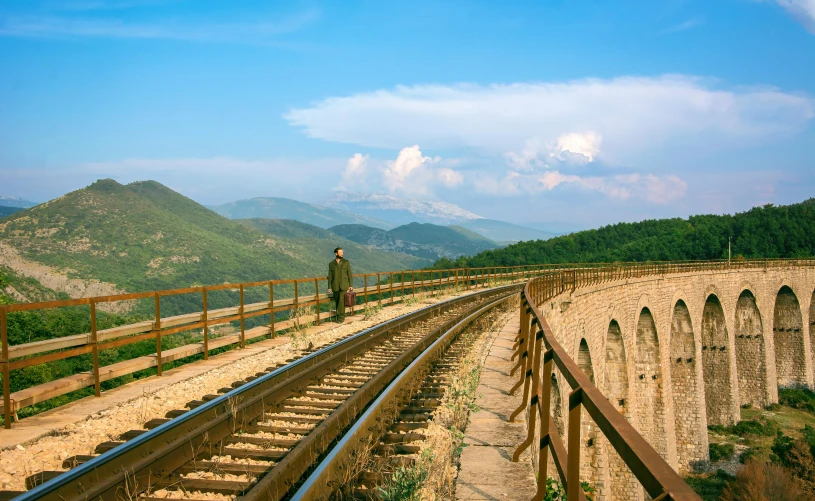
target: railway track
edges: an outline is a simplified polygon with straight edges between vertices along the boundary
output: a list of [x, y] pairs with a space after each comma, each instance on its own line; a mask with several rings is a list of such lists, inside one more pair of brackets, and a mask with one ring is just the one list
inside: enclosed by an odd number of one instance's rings
[[[214, 499], [224, 496], [275, 501], [287, 497], [308, 471], [319, 471], [325, 463], [318, 463], [336, 441], [340, 446], [348, 437], [344, 430], [358, 433], [359, 421], [379, 406], [378, 419], [382, 420], [382, 405], [392, 410], [397, 402], [389, 397], [383, 404], [381, 397], [392, 394], [394, 383], [400, 381], [399, 400], [404, 402], [407, 381], [414, 381], [418, 373], [426, 373], [465, 326], [521, 289], [516, 285], [488, 290], [440, 303], [389, 321], [346, 338], [285, 365], [271, 368], [221, 390], [219, 395], [206, 395], [187, 404], [187, 408], [169, 412], [165, 418], [145, 423], [145, 429], [128, 431], [115, 441], [98, 444], [94, 455], [69, 457], [62, 466], [70, 470], [41, 472], [26, 479], [28, 492], [0, 491], [0, 499], [37, 500], [101, 500]], [[426, 392], [427, 402], [437, 401], [444, 384], [439, 379]]]

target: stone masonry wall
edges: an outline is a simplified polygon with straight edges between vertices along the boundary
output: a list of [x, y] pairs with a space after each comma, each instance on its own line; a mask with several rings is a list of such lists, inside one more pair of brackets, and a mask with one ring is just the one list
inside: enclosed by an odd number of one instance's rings
[[743, 405], [748, 404], [759, 407], [763, 407], [768, 404], [765, 375], [766, 370], [765, 357], [765, 346], [763, 334], [762, 321], [754, 298], [749, 292], [744, 291], [737, 300], [735, 319], [735, 340], [740, 403]]
[[730, 365], [730, 353], [729, 338], [723, 310], [719, 301], [715, 295], [710, 295], [707, 300], [703, 312], [701, 330], [703, 376], [706, 395], [715, 395], [716, 398], [706, 398], [707, 425], [729, 425], [739, 418], [732, 412], [733, 396]]
[[671, 326], [671, 350], [670, 354], [671, 376], [671, 385], [673, 396], [674, 420], [677, 452], [680, 472], [690, 471], [694, 462], [705, 455], [706, 451], [701, 447], [704, 442], [700, 436], [704, 428], [703, 417], [699, 403], [701, 399], [697, 381], [698, 364], [690, 314], [685, 303], [679, 299], [674, 308]]
[[[738, 421], [743, 392], [745, 400], [754, 400], [762, 395], [761, 405], [776, 402], [778, 386], [776, 344], [790, 357], [791, 369], [782, 364], [782, 371], [797, 383], [812, 388], [814, 379], [811, 344], [815, 337], [810, 318], [815, 316], [815, 270], [803, 268], [690, 273], [621, 280], [568, 291], [539, 306], [558, 340], [577, 362], [582, 339], [592, 356], [591, 365], [597, 384], [620, 410], [616, 395], [627, 394], [623, 414], [676, 469], [688, 470], [694, 463], [707, 461], [707, 437], [708, 407], [716, 409], [714, 419], [729, 422]], [[606, 473], [599, 472], [590, 476], [602, 475], [604, 495], [596, 499], [634, 499], [624, 471], [614, 463], [615, 453], [600, 436], [602, 443], [597, 455], [608, 459]], [[559, 390], [559, 410], [552, 410], [562, 421], [558, 424], [565, 441], [570, 386], [555, 369]], [[764, 368], [742, 376], [739, 370], [748, 358]], [[623, 348], [619, 349], [619, 338], [608, 334], [613, 321], [618, 325]], [[739, 299], [745, 290], [754, 299], [755, 309]], [[707, 370], [702, 347], [706, 342], [718, 349], [708, 351]], [[786, 334], [798, 334], [793, 354]], [[711, 406], [709, 400], [723, 402], [720, 406]], [[805, 336], [804, 326], [810, 327], [810, 336]], [[621, 370], [627, 374], [627, 379], [620, 376]], [[640, 379], [640, 375], [658, 378]], [[627, 392], [619, 389], [627, 383]], [[779, 316], [775, 313], [779, 301]]]
[[774, 310], [773, 335], [775, 340], [775, 355], [778, 386], [783, 387], [792, 387], [805, 386], [807, 381], [805, 365], [804, 334], [801, 309], [798, 301], [792, 290], [787, 287], [783, 287], [777, 297]]

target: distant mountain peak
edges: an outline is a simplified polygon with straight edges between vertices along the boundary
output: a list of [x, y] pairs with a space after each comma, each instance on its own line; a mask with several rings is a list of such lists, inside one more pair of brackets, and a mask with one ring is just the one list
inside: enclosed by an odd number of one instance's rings
[[326, 203], [329, 207], [365, 214], [376, 213], [378, 217], [394, 223], [401, 224], [414, 221], [427, 222], [438, 224], [451, 224], [478, 219], [483, 217], [451, 203], [440, 201], [405, 199], [386, 194], [374, 193], [344, 192], [340, 191], [335, 193]]
[[39, 204], [14, 196], [0, 196], [0, 206], [6, 207], [25, 208], [29, 208]]

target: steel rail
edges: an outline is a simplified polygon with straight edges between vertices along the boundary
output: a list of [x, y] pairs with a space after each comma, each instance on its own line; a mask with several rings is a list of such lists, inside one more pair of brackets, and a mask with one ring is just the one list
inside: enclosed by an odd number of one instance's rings
[[371, 430], [382, 426], [386, 411], [397, 406], [403, 393], [414, 381], [415, 377], [437, 359], [462, 330], [484, 314], [510, 299], [512, 294], [493, 301], [479, 308], [451, 326], [429, 346], [423, 351], [389, 384], [369, 407], [353, 424], [293, 495], [289, 501], [306, 501], [327, 499], [342, 486], [336, 485], [339, 472], [344, 466], [343, 462], [348, 458], [371, 437]]
[[[61, 500], [115, 499], [118, 490], [127, 482], [131, 484], [160, 475], [166, 476], [182, 465], [196, 458], [196, 449], [204, 443], [216, 443], [235, 431], [236, 423], [247, 421], [240, 418], [258, 416], [293, 392], [288, 386], [294, 379], [313, 378], [320, 371], [329, 371], [345, 362], [352, 356], [375, 344], [393, 331], [414, 322], [427, 318], [443, 310], [481, 297], [520, 289], [522, 285], [510, 285], [485, 290], [448, 300], [398, 317], [358, 333], [288, 364], [201, 405], [94, 458], [16, 497], [20, 501], [40, 499]], [[229, 403], [241, 400], [241, 404], [229, 411]], [[265, 399], [275, 394], [271, 402]]]

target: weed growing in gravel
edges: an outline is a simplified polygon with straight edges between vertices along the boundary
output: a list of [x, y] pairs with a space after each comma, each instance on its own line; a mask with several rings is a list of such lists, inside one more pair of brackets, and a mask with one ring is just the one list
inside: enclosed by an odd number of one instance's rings
[[289, 331], [292, 341], [292, 346], [296, 349], [303, 349], [308, 343], [308, 333], [314, 323], [315, 310], [313, 306], [302, 306], [289, 311], [289, 319], [292, 320], [292, 325]]
[[372, 318], [382, 311], [382, 306], [376, 303], [368, 303], [365, 307], [363, 313], [364, 320], [368, 320]]
[[403, 466], [395, 470], [384, 486], [378, 487], [379, 496], [382, 501], [421, 501], [421, 487], [427, 476], [427, 472], [420, 464], [409, 467]]

